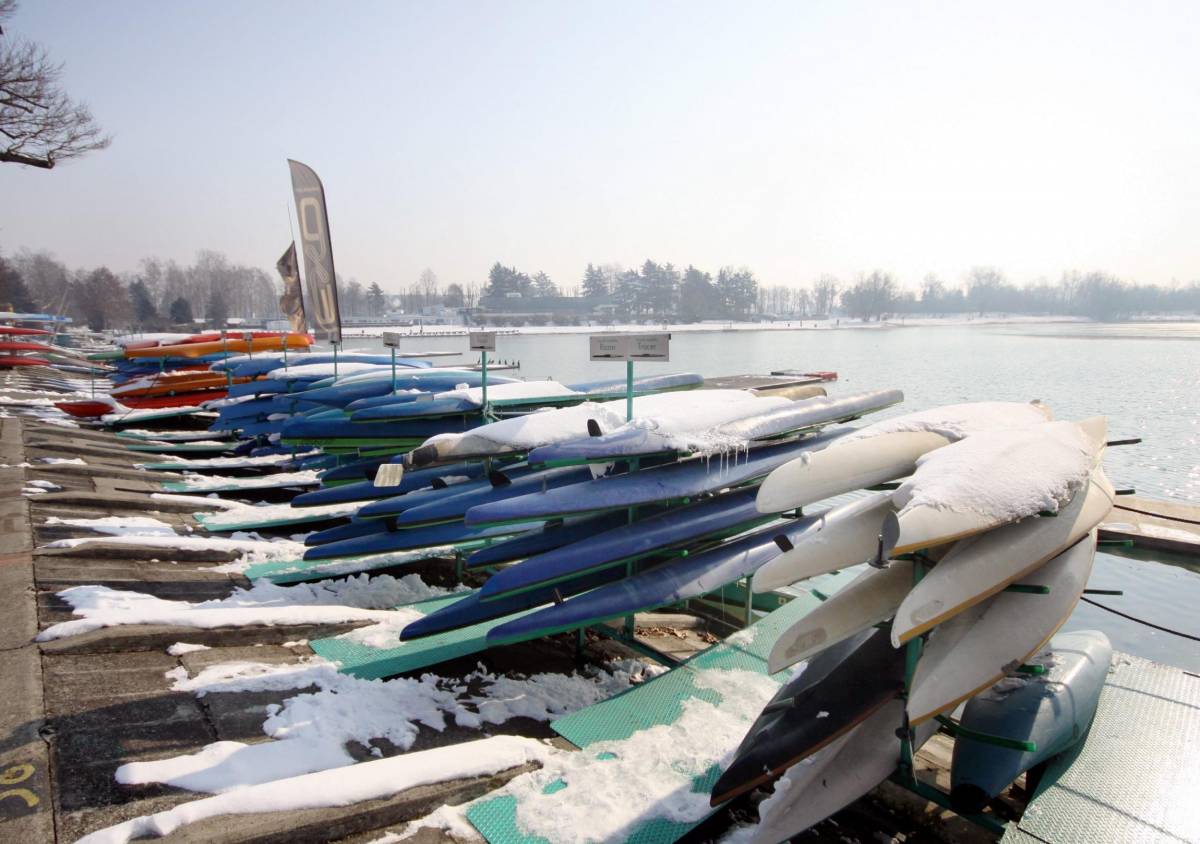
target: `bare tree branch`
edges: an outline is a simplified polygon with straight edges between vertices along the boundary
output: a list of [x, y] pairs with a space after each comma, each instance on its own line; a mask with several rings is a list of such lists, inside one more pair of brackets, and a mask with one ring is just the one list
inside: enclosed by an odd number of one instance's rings
[[[107, 147], [112, 140], [103, 133], [87, 106], [70, 98], [59, 84], [63, 65], [53, 63], [44, 48], [35, 43], [8, 38], [0, 28], [0, 133], [6, 140], [0, 142], [0, 162], [14, 163], [47, 169], [53, 168], [56, 163]], [[16, 8], [16, 0], [0, 0], [0, 23], [12, 16]]]

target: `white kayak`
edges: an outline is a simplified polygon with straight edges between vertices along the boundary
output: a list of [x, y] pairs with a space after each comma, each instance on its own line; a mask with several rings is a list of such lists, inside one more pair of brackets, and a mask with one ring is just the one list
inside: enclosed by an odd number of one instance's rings
[[897, 611], [892, 627], [891, 641], [897, 646], [946, 621], [966, 609], [985, 600], [1031, 572], [1078, 541], [1099, 524], [1112, 508], [1114, 491], [1100, 468], [1094, 471], [1087, 484], [1056, 516], [1034, 517], [958, 542], [910, 592]]
[[936, 407], [892, 417], [863, 427], [848, 437], [849, 441], [902, 431], [927, 431], [940, 434], [953, 442], [979, 432], [1004, 428], [1017, 428], [1052, 420], [1051, 410], [1039, 401], [1027, 402], [988, 401], [955, 404]]
[[898, 539], [893, 553], [900, 554], [947, 543], [1065, 505], [1084, 483], [1105, 445], [1107, 429], [1105, 417], [1095, 417], [1080, 423], [1048, 422], [1017, 428], [980, 432], [922, 457], [912, 477], [903, 482], [893, 497], [897, 512]]
[[[832, 508], [818, 517], [818, 521], [790, 541], [793, 547], [770, 561], [755, 573], [752, 586], [755, 593], [766, 593], [796, 582], [874, 559], [879, 551], [880, 531], [886, 517], [893, 513], [890, 495], [885, 493], [874, 495]], [[885, 542], [884, 555], [890, 550]]]
[[908, 705], [910, 721], [914, 724], [921, 723], [986, 689], [1035, 654], [1057, 631], [1072, 613], [1091, 573], [1096, 545], [1096, 530], [1092, 531], [1022, 581], [1030, 585], [1049, 587], [1049, 594], [1004, 592], [967, 610], [936, 629], [927, 640], [914, 677]]
[[633, 398], [633, 423], [626, 422], [626, 400], [585, 403], [571, 407], [540, 411], [484, 425], [463, 433], [442, 434], [432, 437], [405, 458], [409, 466], [528, 452], [535, 448], [585, 437], [597, 426], [603, 435], [629, 425], [649, 427], [664, 435], [673, 435], [682, 442], [691, 443], [687, 434], [708, 429], [724, 423], [792, 405], [790, 399], [759, 396], [747, 390], [692, 390], [681, 392], [667, 392]]
[[[760, 821], [751, 838], [751, 844], [772, 844], [789, 840], [867, 794], [894, 771], [899, 762], [901, 746], [895, 732], [903, 724], [903, 704], [897, 699], [883, 706], [856, 728], [807, 759], [791, 767], [776, 785], [775, 794], [759, 804]], [[935, 732], [936, 722], [916, 728], [914, 739], [914, 750], [924, 744]]]
[[945, 436], [925, 431], [903, 431], [840, 443], [818, 452], [806, 453], [774, 470], [761, 485], [757, 500], [757, 509], [763, 513], [778, 513], [798, 508], [841, 494], [893, 480], [911, 474], [921, 456], [950, 442]]
[[908, 561], [893, 561], [886, 569], [869, 568], [848, 585], [837, 592], [782, 633], [776, 641], [769, 655], [768, 668], [771, 673], [778, 672], [819, 652], [871, 626], [891, 618], [912, 586], [912, 563]]

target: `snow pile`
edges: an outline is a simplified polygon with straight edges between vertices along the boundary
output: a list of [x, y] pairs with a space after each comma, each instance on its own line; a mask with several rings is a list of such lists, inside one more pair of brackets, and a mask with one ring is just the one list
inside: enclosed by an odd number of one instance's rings
[[[695, 687], [716, 692], [722, 700], [719, 705], [695, 696], [684, 701], [682, 713], [675, 722], [637, 731], [626, 740], [592, 743], [583, 752], [554, 757], [540, 770], [514, 779], [503, 791], [517, 797], [516, 825], [523, 833], [559, 842], [625, 841], [634, 829], [656, 818], [685, 823], [697, 822], [711, 813], [707, 791], [693, 789], [694, 779], [716, 764], [727, 764], [753, 721], [779, 687], [768, 676], [741, 670], [708, 670], [695, 673]], [[546, 789], [560, 779], [567, 788]]]
[[[171, 462], [186, 463], [188, 468], [248, 468], [280, 466], [302, 458], [317, 455], [318, 451], [312, 450], [307, 452], [295, 454], [273, 454], [254, 457], [224, 457], [194, 460], [179, 459], [172, 454], [164, 457], [176, 457]], [[136, 464], [139, 469], [146, 464]]]
[[54, 491], [63, 490], [62, 486], [53, 482], [45, 480], [29, 480], [25, 482], [26, 486], [38, 488], [43, 491]]
[[[271, 370], [266, 375], [267, 379], [284, 381], [304, 379], [320, 379], [337, 376], [340, 380], [342, 376], [372, 372], [387, 372], [390, 377], [390, 364], [383, 364], [340, 361], [335, 365], [333, 362], [292, 365], [287, 366]], [[402, 365], [398, 360], [398, 367]]]
[[276, 473], [259, 477], [238, 477], [214, 475], [205, 475], [185, 472], [181, 482], [190, 490], [201, 491], [213, 489], [229, 488], [252, 489], [294, 485], [299, 486], [311, 486], [319, 483], [319, 473], [313, 469], [289, 473]]
[[176, 536], [175, 531], [169, 524], [153, 517], [127, 516], [111, 516], [95, 518], [63, 518], [50, 516], [43, 523], [48, 526], [60, 525], [78, 527], [113, 536]]
[[489, 774], [548, 758], [553, 751], [534, 740], [505, 736], [496, 737], [363, 763], [354, 766], [278, 780], [195, 801], [98, 831], [82, 838], [77, 844], [122, 844], [134, 838], [166, 835], [187, 824], [222, 815], [261, 812], [294, 811], [307, 808], [349, 805], [358, 802], [386, 797], [420, 785]]
[[1079, 426], [1070, 422], [1045, 422], [1036, 425], [975, 433], [959, 441], [919, 457], [915, 473], [901, 484], [892, 497], [900, 518], [919, 508], [978, 513], [1000, 522], [1014, 521], [1044, 511], [1056, 512], [1060, 506], [1068, 502], [1087, 481], [1095, 454], [1094, 445]]
[[42, 463], [52, 465], [87, 465], [86, 461], [81, 458], [66, 458], [42, 457], [38, 458]]
[[238, 588], [227, 598], [194, 603], [161, 599], [147, 594], [94, 585], [73, 587], [57, 593], [81, 618], [55, 624], [38, 634], [37, 641], [44, 641], [82, 634], [105, 627], [133, 624], [160, 624], [207, 629], [230, 626], [308, 624], [329, 624], [360, 621], [385, 622], [395, 620], [398, 613], [411, 621], [418, 617], [415, 612], [385, 608], [447, 594], [447, 590], [427, 586], [415, 573], [399, 578], [385, 575], [373, 579], [364, 574], [342, 580], [292, 586], [280, 586], [265, 580], [258, 581], [249, 589]]
[[[489, 401], [536, 399], [578, 396], [582, 394], [560, 383], [549, 380], [541, 381], [517, 381], [489, 386], [488, 393]], [[464, 399], [478, 405], [482, 405], [482, 387], [461, 387], [456, 389], [434, 394], [434, 399]]]
[[231, 528], [250, 523], [259, 524], [277, 523], [282, 524], [295, 521], [312, 521], [324, 518], [336, 518], [352, 516], [361, 506], [363, 502], [350, 502], [302, 508], [296, 508], [290, 504], [238, 505], [227, 508], [221, 513], [203, 515], [203, 521], [206, 528], [219, 530]]
[[972, 434], [995, 429], [1017, 428], [1043, 423], [1053, 418], [1049, 409], [1039, 402], [1022, 403], [993, 401], [948, 405], [893, 417], [861, 428], [845, 437], [843, 443], [893, 432], [919, 432], [926, 431], [939, 434], [954, 442]]
[[463, 434], [441, 434], [426, 440], [427, 444], [437, 444], [441, 453], [452, 454], [501, 453], [505, 451], [527, 451], [539, 446], [555, 444], [588, 436], [588, 420], [594, 420], [603, 432], [611, 432], [631, 426], [628, 430], [643, 430], [680, 445], [681, 450], [691, 448], [686, 436], [751, 413], [751, 406], [758, 412], [766, 412], [790, 404], [788, 399], [760, 397], [743, 390], [695, 390], [650, 395], [634, 398], [634, 421], [626, 421], [626, 401], [588, 402], [568, 408], [547, 409], [485, 425]]

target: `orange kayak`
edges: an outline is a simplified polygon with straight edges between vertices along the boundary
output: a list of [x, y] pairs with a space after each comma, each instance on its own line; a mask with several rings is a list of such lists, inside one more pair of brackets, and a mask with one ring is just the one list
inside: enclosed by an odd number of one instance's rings
[[125, 358], [190, 357], [199, 357], [225, 351], [242, 354], [255, 352], [272, 351], [287, 349], [305, 349], [313, 343], [313, 338], [305, 334], [290, 333], [285, 335], [275, 334], [254, 337], [249, 340], [238, 337], [229, 337], [224, 340], [219, 340], [181, 343], [168, 346], [159, 346], [148, 348], [126, 349]]
[[[123, 400], [127, 397], [148, 397], [222, 387], [226, 387], [229, 382], [224, 373], [206, 372], [187, 372], [178, 377], [170, 377], [170, 372], [159, 378], [140, 379], [114, 388], [110, 391], [113, 396]], [[250, 378], [233, 378], [231, 383], [238, 384], [248, 382]]]

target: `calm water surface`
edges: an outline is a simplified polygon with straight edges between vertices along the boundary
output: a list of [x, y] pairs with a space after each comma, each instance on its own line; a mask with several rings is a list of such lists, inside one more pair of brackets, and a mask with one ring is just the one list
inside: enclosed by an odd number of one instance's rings
[[[1115, 487], [1133, 487], [1141, 495], [1200, 503], [1200, 323], [1098, 325], [1083, 323], [804, 331], [735, 331], [674, 334], [669, 364], [639, 364], [638, 373], [693, 371], [708, 376], [767, 372], [780, 369], [836, 370], [840, 380], [829, 389], [832, 395], [888, 387], [902, 388], [907, 399], [893, 414], [949, 403], [986, 400], [1044, 400], [1061, 420], [1107, 415], [1110, 438], [1142, 437], [1142, 445], [1107, 450], [1105, 468]], [[1098, 555], [1092, 586], [1125, 589], [1124, 596], [1095, 598], [1124, 612], [1154, 620], [1158, 624], [1200, 635], [1200, 563], [1166, 559], [1135, 559], [1104, 553]], [[564, 382], [624, 377], [621, 364], [589, 362], [586, 334], [500, 335], [495, 358], [521, 361], [521, 377], [551, 376]], [[1200, 644], [1156, 632], [1082, 604], [1066, 627], [1103, 629], [1120, 649], [1200, 672]], [[420, 338], [405, 339], [406, 348], [462, 350], [463, 338]], [[351, 345], [362, 349], [373, 341], [358, 341]]]

